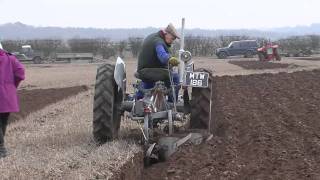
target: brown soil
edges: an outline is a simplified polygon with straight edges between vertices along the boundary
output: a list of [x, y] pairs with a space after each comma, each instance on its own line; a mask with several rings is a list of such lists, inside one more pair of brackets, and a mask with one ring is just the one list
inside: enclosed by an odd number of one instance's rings
[[237, 179], [320, 179], [320, 84], [320, 69], [308, 72], [304, 71], [292, 73], [266, 74], [242, 76], [226, 76], [214, 78], [213, 119], [214, 128], [212, 133], [215, 135], [213, 139], [198, 146], [186, 145], [182, 148], [165, 163], [156, 164], [145, 171], [143, 179]]
[[10, 122], [17, 120], [21, 118], [25, 117], [32, 112], [39, 110], [50, 104], [52, 104], [71, 96], [87, 90], [88, 90], [88, 86], [73, 86], [75, 87], [59, 88], [43, 89], [23, 90], [19, 90], [18, 92], [20, 103], [20, 112], [18, 113], [12, 113], [10, 116]]
[[264, 69], [269, 69], [286, 68], [295, 68], [299, 66], [292, 64], [276, 63], [265, 61], [229, 61], [230, 64], [236, 65], [241, 67], [245, 69], [251, 69], [255, 70]]

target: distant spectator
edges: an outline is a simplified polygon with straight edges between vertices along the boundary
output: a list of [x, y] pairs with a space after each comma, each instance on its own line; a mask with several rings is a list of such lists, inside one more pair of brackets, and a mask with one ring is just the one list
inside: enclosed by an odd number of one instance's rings
[[7, 156], [7, 151], [5, 145], [4, 138], [8, 121], [9, 116], [11, 112], [19, 112], [19, 106], [17, 94], [17, 88], [19, 84], [25, 77], [25, 73], [23, 65], [19, 61], [15, 56], [2, 49], [1, 46], [0, 53], [0, 158]]

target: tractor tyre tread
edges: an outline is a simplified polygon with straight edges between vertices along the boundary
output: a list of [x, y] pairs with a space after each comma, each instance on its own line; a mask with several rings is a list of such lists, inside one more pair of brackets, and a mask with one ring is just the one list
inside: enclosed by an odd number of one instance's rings
[[112, 140], [117, 137], [118, 132], [120, 125], [121, 117], [119, 100], [117, 100], [117, 94], [117, 86], [114, 79], [114, 70], [115, 66], [111, 64], [104, 64], [99, 66], [97, 71], [95, 89], [93, 111], [93, 135], [96, 142], [100, 143], [104, 143], [108, 141]]
[[193, 128], [207, 128], [209, 123], [210, 111], [210, 105], [211, 91], [212, 91], [211, 87], [212, 80], [213, 80], [211, 72], [205, 69], [197, 70], [198, 71], [204, 71], [208, 72], [210, 76], [209, 81], [208, 88], [192, 88], [192, 99], [190, 104], [191, 106], [191, 110], [190, 127]]

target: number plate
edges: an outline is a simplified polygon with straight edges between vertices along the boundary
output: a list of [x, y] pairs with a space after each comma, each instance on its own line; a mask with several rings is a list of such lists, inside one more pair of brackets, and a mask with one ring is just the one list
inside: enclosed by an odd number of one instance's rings
[[267, 50], [267, 54], [270, 55], [274, 54], [273, 53], [273, 49], [272, 48], [268, 48]]
[[205, 72], [186, 72], [185, 76], [186, 86], [199, 87], [205, 88], [208, 87], [209, 74]]
[[185, 71], [192, 72], [193, 70], [193, 64], [190, 64], [185, 66]]

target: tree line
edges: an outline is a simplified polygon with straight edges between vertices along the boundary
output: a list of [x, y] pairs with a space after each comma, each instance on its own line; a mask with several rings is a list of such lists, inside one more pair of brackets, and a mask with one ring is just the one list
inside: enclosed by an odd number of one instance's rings
[[[133, 57], [137, 57], [141, 49], [143, 38], [137, 37], [131, 37], [126, 40], [115, 42], [107, 38], [83, 39], [76, 38], [67, 40], [49, 39], [23, 40], [8, 40], [2, 41], [2, 44], [7, 51], [12, 52], [18, 52], [22, 45], [31, 45], [34, 50], [41, 52], [46, 56], [50, 56], [50, 54], [58, 52], [89, 52], [95, 55], [100, 55], [106, 59], [117, 56], [124, 56], [125, 52], [129, 52]], [[261, 47], [264, 41], [265, 43], [269, 39], [244, 36], [225, 36], [211, 37], [186, 35], [185, 39], [185, 45], [184, 49], [190, 51], [193, 56], [213, 56], [217, 48], [228, 46], [229, 42], [250, 39], [256, 39]], [[280, 45], [281, 49], [285, 50], [298, 49], [305, 49], [318, 50], [320, 47], [320, 35], [307, 35], [305, 36], [294, 36], [277, 40], [275, 43]], [[179, 41], [178, 41], [172, 45], [172, 52], [177, 52], [180, 47]]]
[[319, 50], [320, 46], [320, 36], [318, 35], [308, 35], [304, 36], [292, 36], [288, 38], [278, 40], [277, 42], [280, 46], [280, 48], [284, 51], [296, 51], [315, 50]]

